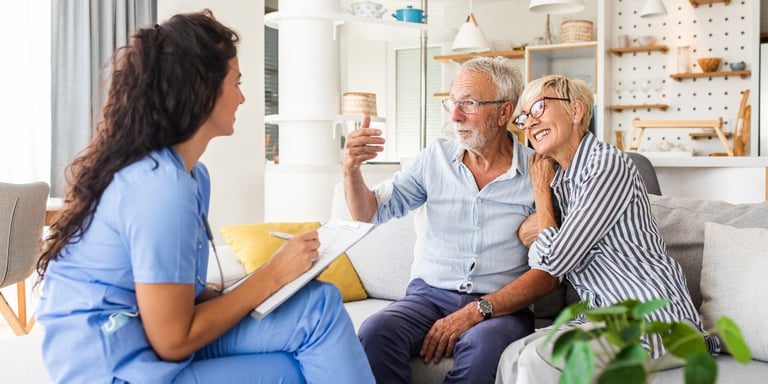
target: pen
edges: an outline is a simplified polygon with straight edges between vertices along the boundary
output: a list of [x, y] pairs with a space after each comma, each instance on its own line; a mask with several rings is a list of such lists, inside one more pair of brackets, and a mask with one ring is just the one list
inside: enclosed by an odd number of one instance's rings
[[270, 231], [269, 234], [274, 237], [285, 240], [290, 240], [293, 236], [292, 234], [288, 234], [283, 232], [275, 231]]

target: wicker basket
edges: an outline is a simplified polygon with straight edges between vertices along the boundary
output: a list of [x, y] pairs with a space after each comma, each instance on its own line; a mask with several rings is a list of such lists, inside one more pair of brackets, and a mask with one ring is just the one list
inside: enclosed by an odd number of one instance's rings
[[586, 41], [594, 41], [593, 22], [588, 20], [566, 20], [561, 23], [560, 36], [560, 43], [568, 43]]
[[342, 113], [346, 115], [355, 115], [366, 114], [372, 116], [377, 116], [376, 100], [376, 96], [374, 93], [352, 92], [347, 92], [343, 94], [342, 107]]

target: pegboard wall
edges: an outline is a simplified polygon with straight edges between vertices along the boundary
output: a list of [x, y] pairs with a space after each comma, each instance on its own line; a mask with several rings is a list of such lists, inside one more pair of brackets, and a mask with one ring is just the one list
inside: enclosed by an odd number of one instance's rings
[[[627, 35], [630, 47], [640, 46], [641, 36], [652, 36], [658, 45], [667, 45], [667, 53], [661, 51], [625, 53], [621, 56], [611, 55], [608, 66], [611, 71], [611, 84], [607, 84], [605, 101], [611, 105], [668, 104], [668, 109], [630, 109], [619, 112], [607, 110], [612, 120], [610, 130], [623, 131], [626, 148], [634, 117], [646, 120], [709, 120], [723, 117], [725, 132], [733, 132], [743, 90], [752, 88], [748, 103], [752, 106], [752, 135], [757, 136], [758, 62], [753, 62], [759, 49], [758, 38], [751, 13], [754, 9], [750, 0], [734, 0], [728, 5], [721, 3], [693, 7], [688, 0], [666, 0], [667, 17], [641, 18], [639, 13], [644, 1], [632, 0], [616, 0], [606, 20], [613, 40], [606, 43], [607, 47], [618, 47], [620, 35]], [[692, 139], [688, 133], [697, 131], [655, 129], [646, 131], [640, 151], [666, 151], [670, 148], [705, 156], [713, 152], [723, 152], [724, 148], [717, 138]], [[701, 72], [696, 59], [703, 57], [721, 57], [720, 71], [730, 71], [729, 63], [743, 61], [753, 74], [745, 79], [738, 76], [693, 78], [677, 81], [669, 75], [681, 72], [678, 67], [678, 47], [688, 46], [690, 72]], [[756, 144], [750, 147], [750, 155], [757, 155]]]

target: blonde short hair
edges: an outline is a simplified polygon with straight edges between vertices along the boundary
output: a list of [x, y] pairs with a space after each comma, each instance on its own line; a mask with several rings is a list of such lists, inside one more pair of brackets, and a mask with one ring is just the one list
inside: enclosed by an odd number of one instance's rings
[[[571, 101], [561, 101], [567, 105], [575, 101], [580, 101], [584, 107], [584, 115], [580, 123], [580, 129], [582, 133], [588, 132], [591, 119], [592, 119], [594, 100], [592, 91], [588, 85], [582, 80], [572, 79], [559, 75], [548, 75], [532, 81], [525, 87], [519, 101], [519, 106], [527, 105], [532, 99], [547, 89], [554, 91], [555, 97], [567, 99]], [[519, 107], [518, 107], [517, 113], [521, 112]]]

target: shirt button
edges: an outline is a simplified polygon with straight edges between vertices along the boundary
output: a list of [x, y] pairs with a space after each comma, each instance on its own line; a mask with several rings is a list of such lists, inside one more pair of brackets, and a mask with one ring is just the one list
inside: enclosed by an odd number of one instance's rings
[[200, 242], [198, 242], [198, 248], [199, 250], [202, 249], [202, 243]]

